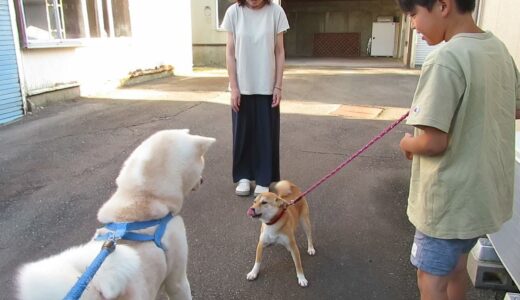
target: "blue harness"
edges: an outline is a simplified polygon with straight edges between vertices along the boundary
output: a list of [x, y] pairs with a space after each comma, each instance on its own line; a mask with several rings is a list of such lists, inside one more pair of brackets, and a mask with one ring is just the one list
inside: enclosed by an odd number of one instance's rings
[[[173, 214], [167, 214], [166, 216], [160, 219], [148, 221], [125, 223], [109, 223], [104, 226], [109, 232], [96, 236], [95, 240], [101, 240], [106, 241], [103, 245], [101, 252], [96, 257], [92, 263], [88, 266], [86, 270], [67, 294], [63, 300], [78, 300], [108, 255], [112, 253], [115, 249], [117, 240], [123, 239], [124, 240], [141, 241], [139, 242], [153, 241], [156, 245], [164, 251], [166, 250], [161, 243], [162, 235], [163, 237], [168, 222], [173, 218]], [[134, 231], [148, 228], [155, 226], [157, 227], [153, 235], [144, 234], [133, 232]]]
[[[173, 214], [167, 214], [164, 218], [148, 221], [134, 222], [128, 223], [120, 222], [109, 223], [104, 226], [109, 232], [96, 236], [95, 240], [100, 240], [104, 241], [111, 240], [115, 241], [120, 239], [127, 240], [144, 242], [149, 241], [153, 241], [156, 245], [158, 247], [165, 250], [161, 242], [162, 237], [166, 229], [168, 222], [173, 218]], [[154, 234], [152, 235], [133, 232], [134, 231], [148, 228], [153, 226], [157, 226]]]

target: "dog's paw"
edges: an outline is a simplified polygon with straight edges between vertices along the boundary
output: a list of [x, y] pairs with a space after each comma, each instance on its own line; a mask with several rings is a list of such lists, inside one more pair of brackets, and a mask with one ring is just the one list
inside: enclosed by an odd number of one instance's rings
[[309, 247], [311, 248], [308, 248], [307, 253], [312, 256], [315, 255], [316, 251], [313, 247]]
[[251, 281], [256, 279], [258, 275], [258, 272], [252, 271], [248, 273], [246, 277], [248, 281], [249, 280]]
[[298, 284], [302, 287], [306, 287], [308, 286], [308, 282], [304, 275], [303, 274], [301, 275], [297, 275], [298, 280]]

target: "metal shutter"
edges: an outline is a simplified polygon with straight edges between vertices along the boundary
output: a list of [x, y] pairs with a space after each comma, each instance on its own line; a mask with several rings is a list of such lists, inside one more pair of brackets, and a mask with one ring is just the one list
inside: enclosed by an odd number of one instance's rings
[[426, 41], [423, 40], [421, 35], [417, 33], [416, 32], [416, 36], [415, 59], [415, 66], [422, 66], [428, 54], [441, 45], [442, 44], [440, 44], [433, 46], [428, 45]]
[[11, 24], [11, 20], [9, 8], [7, 0], [0, 0], [0, 124], [2, 124], [17, 119], [23, 115], [23, 103], [20, 85], [17, 61], [16, 52]]

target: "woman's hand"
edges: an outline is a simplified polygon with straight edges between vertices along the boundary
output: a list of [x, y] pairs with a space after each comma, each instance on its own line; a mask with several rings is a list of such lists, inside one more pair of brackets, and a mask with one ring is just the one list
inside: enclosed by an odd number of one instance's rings
[[240, 103], [240, 92], [236, 89], [232, 89], [231, 92], [231, 98], [230, 98], [232, 110], [235, 112], [237, 112], [239, 111]]
[[281, 88], [275, 87], [273, 90], [273, 95], [272, 108], [277, 107], [280, 103], [282, 96], [282, 92]]

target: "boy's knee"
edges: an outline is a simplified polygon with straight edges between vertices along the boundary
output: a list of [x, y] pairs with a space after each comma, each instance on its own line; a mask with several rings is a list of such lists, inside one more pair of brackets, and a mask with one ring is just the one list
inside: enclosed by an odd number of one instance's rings
[[426, 299], [435, 299], [441, 295], [446, 294], [448, 286], [449, 280], [448, 276], [439, 276], [433, 275], [427, 272], [419, 270], [418, 268], [417, 272], [417, 276], [418, 286], [422, 296]]

